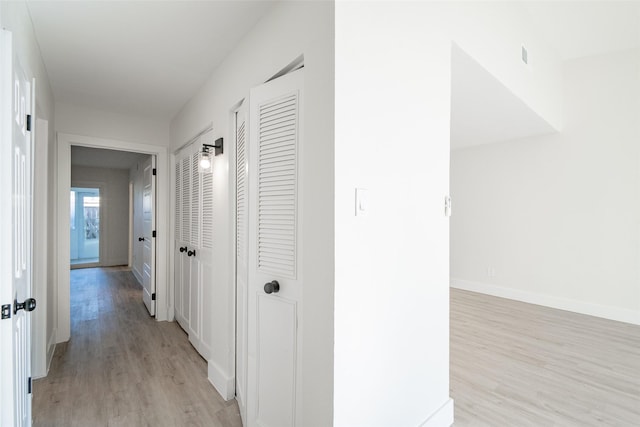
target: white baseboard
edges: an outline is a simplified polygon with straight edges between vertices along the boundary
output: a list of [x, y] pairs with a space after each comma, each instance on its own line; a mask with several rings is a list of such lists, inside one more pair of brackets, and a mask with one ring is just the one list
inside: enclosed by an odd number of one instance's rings
[[496, 285], [451, 278], [450, 285], [453, 288], [471, 291], [504, 298], [573, 312], [638, 325], [640, 325], [640, 311], [602, 305], [544, 294], [540, 294]]
[[419, 425], [419, 427], [449, 427], [453, 425], [454, 421], [454, 403], [453, 399], [448, 399], [437, 411], [432, 414], [429, 418]]
[[48, 375], [51, 365], [55, 351], [56, 347], [56, 339], [57, 331], [55, 328], [52, 333], [48, 343], [47, 342], [46, 364], [46, 371], [45, 376]]
[[235, 397], [235, 378], [226, 374], [216, 363], [211, 360], [208, 360], [208, 380], [225, 400], [228, 401]]

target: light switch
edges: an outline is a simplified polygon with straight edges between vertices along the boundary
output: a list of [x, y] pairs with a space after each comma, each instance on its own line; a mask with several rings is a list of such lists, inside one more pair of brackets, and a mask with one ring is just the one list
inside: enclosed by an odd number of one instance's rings
[[369, 208], [368, 204], [368, 190], [361, 188], [356, 188], [355, 201], [355, 216], [366, 216]]

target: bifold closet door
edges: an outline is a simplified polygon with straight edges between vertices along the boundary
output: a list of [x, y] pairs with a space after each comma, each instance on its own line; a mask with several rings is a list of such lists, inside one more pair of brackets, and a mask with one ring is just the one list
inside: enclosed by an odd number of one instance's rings
[[213, 175], [211, 171], [204, 173], [198, 168], [203, 144], [213, 144], [212, 137], [214, 132], [210, 131], [198, 137], [192, 144], [182, 149], [176, 156], [175, 173], [176, 197], [176, 236], [174, 248], [175, 254], [176, 304], [176, 317], [189, 336], [189, 340], [200, 354], [206, 358], [210, 357], [213, 334], [213, 326], [211, 305], [213, 300], [212, 292], [214, 219], [213, 204]]
[[302, 190], [302, 182], [298, 179], [299, 153], [302, 149], [303, 69], [287, 74], [250, 91], [250, 147], [249, 188], [250, 192], [249, 219], [248, 352], [247, 424], [251, 426], [274, 427], [288, 427], [299, 425], [301, 394], [301, 351], [300, 328], [303, 275], [299, 258], [303, 251], [300, 227], [299, 195]]

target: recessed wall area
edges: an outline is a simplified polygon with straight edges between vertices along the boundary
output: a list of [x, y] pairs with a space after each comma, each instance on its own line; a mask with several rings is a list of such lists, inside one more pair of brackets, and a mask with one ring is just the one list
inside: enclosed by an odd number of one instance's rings
[[[562, 127], [558, 132], [514, 135], [505, 140], [499, 132], [510, 127], [524, 131], [525, 127], [511, 116], [517, 109], [515, 104], [493, 122], [484, 117], [498, 108], [485, 98], [457, 106], [456, 83], [466, 87], [453, 71], [451, 181], [451, 194], [454, 208], [451, 220], [451, 286], [632, 323], [640, 324], [640, 181], [638, 177], [640, 154], [640, 39], [624, 9], [599, 3], [582, 9], [582, 4], [560, 6], [554, 19], [567, 15], [567, 38], [550, 23], [538, 26], [540, 37], [545, 38], [561, 59], [562, 81], [561, 93]], [[466, 121], [466, 129], [455, 114], [462, 110], [476, 108], [476, 121]], [[530, 7], [532, 22], [539, 22], [540, 13], [552, 6]], [[473, 69], [473, 63], [454, 49], [454, 58], [467, 62], [466, 72]], [[588, 47], [594, 32], [602, 32], [602, 39]], [[474, 123], [490, 125], [487, 133], [479, 127], [470, 128]], [[583, 44], [575, 33], [581, 31], [588, 34]], [[616, 27], [616, 37], [605, 32]], [[493, 89], [500, 89], [499, 81], [495, 80]]]

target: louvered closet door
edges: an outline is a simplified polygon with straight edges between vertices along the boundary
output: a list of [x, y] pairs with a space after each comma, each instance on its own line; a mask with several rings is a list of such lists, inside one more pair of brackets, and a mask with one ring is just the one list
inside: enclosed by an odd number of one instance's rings
[[179, 251], [181, 238], [181, 179], [181, 162], [177, 157], [174, 166], [174, 189], [175, 193], [174, 206], [175, 207], [174, 214], [175, 223], [174, 234], [174, 307], [176, 320], [180, 323], [183, 321], [182, 294], [182, 267], [181, 252]]
[[247, 230], [248, 222], [248, 162], [248, 150], [246, 114], [246, 103], [244, 103], [235, 113], [236, 173], [236, 310], [236, 395], [242, 419], [246, 422], [246, 400], [247, 344], [247, 305], [248, 271], [247, 261], [248, 253], [248, 234]]
[[[300, 371], [300, 327], [303, 274], [301, 267], [302, 242], [299, 230], [301, 215], [298, 202], [303, 184], [298, 180], [299, 160], [298, 154], [302, 148], [302, 106], [303, 70], [298, 70], [252, 90], [250, 96], [250, 172], [249, 183], [250, 195], [249, 238], [248, 375], [247, 426], [284, 427], [299, 425], [301, 376]], [[265, 284], [274, 280], [279, 281], [279, 292], [267, 294]]]
[[191, 232], [191, 160], [190, 156], [192, 148], [187, 146], [176, 155], [176, 188], [177, 192], [176, 207], [176, 237], [174, 257], [175, 256], [176, 292], [181, 294], [176, 296], [176, 319], [185, 331], [189, 332], [190, 317], [191, 309], [190, 305], [191, 285], [191, 263], [186, 250], [181, 252], [179, 248], [184, 248], [189, 249]]
[[196, 250], [195, 255], [188, 257], [190, 262], [190, 304], [189, 329], [188, 331], [190, 340], [197, 348], [200, 337], [200, 327], [201, 323], [200, 314], [201, 295], [200, 294], [200, 259], [202, 254], [199, 253], [200, 247], [200, 207], [201, 187], [200, 174], [198, 169], [200, 140], [198, 140], [191, 151], [190, 155], [187, 159], [190, 164], [189, 172], [191, 176], [190, 183], [190, 218], [189, 250]]
[[214, 297], [212, 292], [213, 268], [214, 222], [214, 198], [213, 177], [219, 160], [214, 158], [212, 165], [212, 170], [208, 173], [200, 173], [198, 167], [201, 156], [202, 144], [214, 144], [213, 131], [207, 131], [195, 143], [194, 150], [191, 154], [192, 164], [192, 189], [191, 242], [190, 247], [196, 248], [196, 255], [190, 257], [191, 267], [191, 314], [189, 339], [198, 352], [206, 359], [211, 358], [214, 323], [212, 306]]

